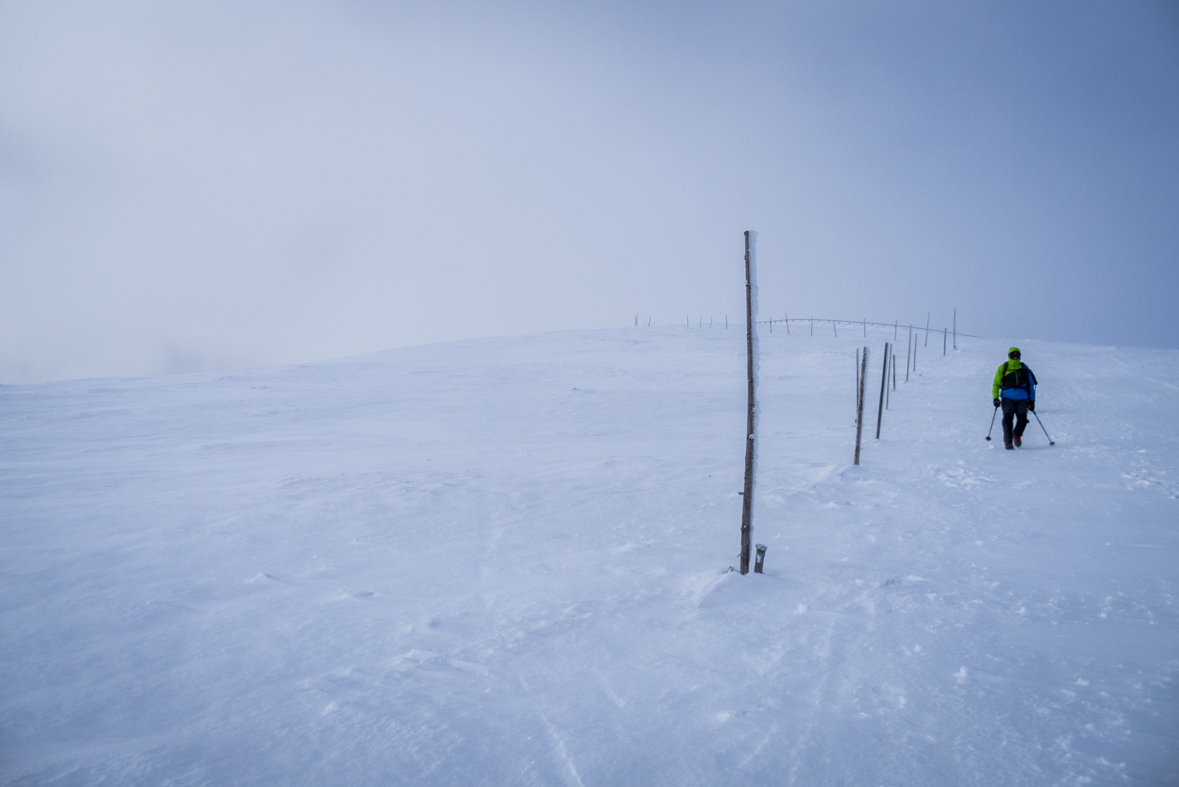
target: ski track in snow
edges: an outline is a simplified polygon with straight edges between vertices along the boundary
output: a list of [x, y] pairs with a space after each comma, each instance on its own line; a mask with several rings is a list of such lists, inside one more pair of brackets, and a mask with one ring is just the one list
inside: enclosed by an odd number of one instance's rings
[[[880, 350], [892, 331], [840, 338], [761, 332], [759, 448], [754, 540], [768, 545], [767, 574], [742, 577], [725, 569], [737, 564], [744, 443], [744, 330], [637, 328], [450, 343], [309, 365], [213, 374], [0, 387], [0, 484], [5, 526], [0, 593], [0, 782], [7, 784], [503, 784], [1078, 785], [1179, 783], [1179, 536], [1179, 352], [1018, 342], [1041, 381], [1038, 412], [1058, 445], [1050, 447], [1034, 417], [1017, 452], [983, 440], [991, 415], [990, 380], [1010, 341], [961, 340], [957, 353], [918, 347], [918, 372], [892, 394], [879, 441], [873, 439]], [[869, 344], [869, 410], [861, 467], [850, 465], [854, 444], [854, 350]]]

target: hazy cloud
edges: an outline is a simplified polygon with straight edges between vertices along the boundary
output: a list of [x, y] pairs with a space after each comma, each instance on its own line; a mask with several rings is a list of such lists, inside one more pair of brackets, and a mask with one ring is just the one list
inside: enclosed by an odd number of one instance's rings
[[1179, 243], [1179, 26], [1166, 3], [677, 3], [621, 4], [302, 2], [37, 2], [0, 2], [0, 383], [95, 375], [161, 373], [315, 359], [438, 340], [562, 328], [625, 325], [636, 311], [665, 322], [741, 312], [741, 230], [759, 229], [762, 313], [917, 320], [931, 309], [940, 325], [957, 305], [964, 329], [987, 335], [1179, 346], [1174, 319]]

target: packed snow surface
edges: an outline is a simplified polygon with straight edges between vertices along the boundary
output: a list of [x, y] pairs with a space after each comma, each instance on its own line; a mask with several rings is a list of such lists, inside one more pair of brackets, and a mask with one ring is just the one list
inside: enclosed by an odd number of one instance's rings
[[[916, 370], [905, 383], [904, 352], [878, 442], [874, 438], [884, 332], [786, 333], [760, 332], [759, 480], [753, 539], [768, 546], [765, 575], [728, 573], [739, 548], [745, 407], [744, 328], [638, 328], [451, 343], [303, 366], [164, 378], [95, 380], [0, 388], [0, 782], [10, 785], [1074, 785], [1179, 784], [1179, 353], [1018, 342], [1040, 381], [1038, 411], [1056, 446], [1033, 420], [1018, 451], [984, 439], [992, 413], [990, 381], [1011, 340], [963, 340], [943, 358], [940, 336], [921, 337]], [[863, 464], [854, 467], [855, 347], [871, 347]]]

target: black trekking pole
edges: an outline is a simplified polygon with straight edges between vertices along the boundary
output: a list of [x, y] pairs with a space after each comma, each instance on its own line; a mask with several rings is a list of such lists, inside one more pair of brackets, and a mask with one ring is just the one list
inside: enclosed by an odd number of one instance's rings
[[987, 441], [991, 441], [991, 433], [993, 430], [993, 426], [999, 407], [1000, 406], [995, 406], [990, 427], [987, 435], [985, 439]]
[[1051, 439], [1038, 416], [1038, 415], [1033, 409], [1031, 413], [1035, 416], [1037, 421], [1040, 425], [1045, 434], [1049, 441], [1049, 445], [1055, 445], [1055, 442]]

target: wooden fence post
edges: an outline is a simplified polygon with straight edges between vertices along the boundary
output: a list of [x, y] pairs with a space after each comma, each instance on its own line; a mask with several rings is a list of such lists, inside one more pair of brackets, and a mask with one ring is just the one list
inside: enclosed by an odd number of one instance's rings
[[740, 572], [743, 576], [748, 573], [751, 547], [752, 517], [755, 462], [755, 378], [754, 355], [754, 321], [751, 269], [750, 232], [745, 231], [745, 258], [747, 321], [747, 377], [748, 389], [745, 466], [741, 531]]
[[909, 338], [907, 344], [906, 373], [905, 381], [908, 382], [909, 380], [910, 367], [912, 355], [913, 335], [912, 324], [909, 327]]
[[931, 312], [927, 312], [927, 325], [925, 331], [925, 336], [924, 343], [926, 347], [928, 344], [929, 333], [930, 321]]
[[957, 348], [956, 343], [956, 307], [953, 312], [953, 347], [956, 351]]
[[861, 441], [863, 422], [863, 411], [865, 387], [866, 370], [866, 366], [868, 351], [868, 347], [865, 345], [860, 361], [859, 373], [858, 398], [856, 428], [856, 439], [854, 459], [854, 464], [858, 466], [860, 463]]
[[876, 432], [876, 439], [880, 438], [883, 407], [887, 382], [887, 374], [889, 350], [889, 343], [885, 342], [884, 359], [882, 366], [882, 381], [880, 393], [880, 399], [878, 407], [878, 420]]
[[859, 421], [859, 348], [856, 348], [856, 421]]

